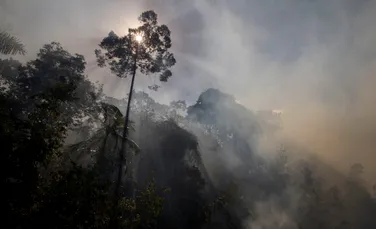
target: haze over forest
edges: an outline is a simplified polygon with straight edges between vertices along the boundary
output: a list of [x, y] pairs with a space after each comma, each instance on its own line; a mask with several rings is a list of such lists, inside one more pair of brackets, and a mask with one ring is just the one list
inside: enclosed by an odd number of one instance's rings
[[[9, 198], [10, 228], [25, 228], [29, 225], [43, 225], [42, 215], [49, 212], [62, 227], [105, 228], [114, 217], [109, 204], [101, 199], [111, 199], [118, 154], [123, 150], [121, 143], [127, 141], [125, 155], [128, 165], [121, 185], [122, 197], [128, 207], [118, 207], [117, 214], [126, 214], [122, 227], [129, 228], [374, 228], [376, 223], [372, 213], [376, 210], [376, 0], [371, 0], [215, 0], [142, 0], [138, 1], [124, 0], [0, 0], [0, 55], [2, 140], [9, 169], [5, 176], [7, 192], [13, 193]], [[171, 48], [164, 44], [176, 60], [164, 59], [164, 66], [156, 69], [141, 63], [137, 66], [134, 97], [131, 102], [129, 139], [120, 134], [123, 127], [131, 77], [122, 78], [115, 75], [125, 69], [110, 69], [112, 59], [121, 59], [117, 54], [102, 68], [96, 48], [109, 53], [117, 42], [126, 42], [129, 30], [142, 24], [137, 17], [150, 10], [156, 12], [158, 24], [167, 26], [171, 34]], [[6, 39], [13, 36], [26, 52], [7, 53]], [[160, 77], [159, 73], [171, 68], [172, 76]], [[74, 179], [81, 180], [83, 189], [72, 194], [79, 182]], [[169, 38], [169, 33], [162, 29], [158, 33]], [[101, 209], [98, 213], [88, 213], [92, 208]], [[143, 198], [149, 198], [149, 204], [142, 205]], [[150, 90], [150, 85], [158, 85], [158, 90]], [[139, 46], [149, 44], [146, 37]], [[88, 192], [96, 194], [85, 200]], [[55, 106], [43, 105], [46, 100]], [[136, 54], [131, 46], [131, 58]], [[80, 209], [75, 216], [72, 209]], [[140, 207], [129, 208], [133, 203]], [[51, 227], [60, 228], [52, 222]]]

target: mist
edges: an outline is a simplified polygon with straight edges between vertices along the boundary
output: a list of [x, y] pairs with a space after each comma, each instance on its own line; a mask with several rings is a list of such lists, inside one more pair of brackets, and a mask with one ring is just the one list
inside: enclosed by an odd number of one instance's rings
[[[203, 90], [213, 87], [235, 96], [239, 103], [252, 110], [278, 109], [283, 111], [283, 128], [274, 141], [261, 148], [274, 148], [270, 144], [283, 143], [298, 155], [307, 153], [315, 156], [339, 172], [346, 174], [351, 165], [358, 162], [365, 166], [364, 176], [370, 185], [376, 183], [376, 89], [376, 1], [326, 0], [289, 0], [279, 1], [271, 0], [205, 1], [201, 0], [189, 1], [158, 0], [154, 1], [86, 0], [77, 1], [37, 0], [1, 0], [0, 5], [1, 26], [20, 38], [26, 46], [28, 53], [22, 60], [32, 59], [42, 45], [51, 41], [58, 41], [70, 51], [84, 54], [87, 62], [87, 73], [91, 80], [103, 84], [105, 94], [119, 98], [125, 97], [128, 81], [118, 79], [107, 71], [96, 67], [94, 50], [101, 39], [111, 30], [121, 34], [129, 27], [137, 26], [135, 18], [144, 10], [152, 9], [156, 11], [162, 23], [166, 23], [172, 31], [173, 51], [178, 62], [173, 71], [173, 78], [163, 85], [159, 92], [149, 92], [158, 102], [165, 103], [180, 99], [192, 104]], [[137, 78], [136, 90], [147, 90], [148, 85], [155, 83], [155, 79], [141, 76]], [[259, 154], [266, 153], [259, 149]]]

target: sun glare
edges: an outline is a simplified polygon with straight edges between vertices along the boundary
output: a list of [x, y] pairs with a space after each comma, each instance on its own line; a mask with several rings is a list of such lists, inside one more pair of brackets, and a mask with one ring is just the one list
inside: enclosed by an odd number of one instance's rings
[[142, 40], [142, 36], [140, 35], [136, 35], [136, 37], [135, 37], [138, 42], [141, 42]]

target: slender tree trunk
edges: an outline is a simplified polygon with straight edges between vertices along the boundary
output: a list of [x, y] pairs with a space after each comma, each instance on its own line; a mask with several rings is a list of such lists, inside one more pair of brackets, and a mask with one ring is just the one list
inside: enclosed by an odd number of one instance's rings
[[[120, 188], [122, 180], [123, 170], [123, 166], [126, 165], [126, 159], [124, 155], [126, 155], [126, 141], [128, 132], [129, 118], [130, 108], [133, 91], [136, 72], [137, 65], [138, 49], [138, 44], [136, 41], [136, 52], [133, 65], [133, 72], [130, 89], [128, 99], [124, 125], [123, 129], [123, 133], [120, 150], [119, 153], [119, 157], [118, 172], [115, 186], [114, 207], [113, 205], [114, 211], [114, 215], [111, 217], [110, 222], [110, 228], [118, 228], [119, 223], [118, 220], [118, 206], [120, 194]], [[125, 173], [127, 168], [125, 166]]]
[[110, 133], [108, 129], [106, 127], [105, 134], [100, 150], [96, 159], [96, 166], [95, 164], [96, 169], [100, 174], [101, 178], [103, 173], [105, 166], [106, 168], [106, 155], [105, 157], [106, 151], [106, 147], [108, 139]]
[[106, 150], [106, 148], [108, 137], [110, 133], [107, 129], [107, 127], [105, 131], [105, 136], [100, 150], [99, 154], [97, 158], [97, 164], [100, 164], [102, 160], [106, 159], [105, 158]]

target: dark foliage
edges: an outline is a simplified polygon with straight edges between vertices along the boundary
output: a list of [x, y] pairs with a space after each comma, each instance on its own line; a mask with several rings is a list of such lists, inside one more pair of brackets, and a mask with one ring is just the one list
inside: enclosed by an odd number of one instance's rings
[[9, 54], [13, 55], [20, 54], [25, 54], [26, 52], [24, 45], [21, 43], [17, 37], [13, 36], [7, 32], [5, 31], [1, 31], [0, 29], [0, 53], [3, 54]]
[[[376, 202], [361, 176], [366, 169], [358, 162], [351, 167], [347, 176], [340, 174], [317, 160], [304, 160], [292, 163], [289, 153], [282, 147], [274, 157], [267, 159], [253, 153], [258, 140], [278, 128], [264, 120], [236, 102], [233, 97], [214, 89], [209, 89], [201, 94], [196, 103], [187, 109], [185, 101], [174, 101], [168, 106], [157, 103], [145, 92], [137, 92], [132, 103], [130, 137], [120, 134], [123, 125], [124, 101], [107, 97], [105, 101], [100, 100], [101, 90], [91, 83], [84, 74], [86, 64], [82, 55], [68, 53], [58, 42], [44, 45], [35, 59], [24, 64], [11, 59], [0, 60], [0, 120], [1, 160], [3, 164], [2, 184], [5, 219], [4, 228], [109, 228], [111, 216], [119, 221], [118, 228], [147, 229], [204, 228], [223, 229], [227, 228], [340, 229], [355, 228], [376, 229]], [[160, 74], [160, 81], [166, 81], [171, 75], [169, 68], [175, 64], [175, 58], [167, 50], [171, 47], [170, 32], [166, 25], [157, 25], [157, 15], [151, 10], [140, 15], [141, 26], [130, 30], [127, 36], [119, 37], [112, 33], [99, 45], [106, 52], [96, 51], [100, 66], [107, 63], [118, 76], [125, 77], [135, 69], [129, 64], [138, 52], [137, 66], [143, 74]], [[128, 154], [126, 181], [122, 183], [120, 200], [115, 206], [110, 194], [113, 188], [112, 165], [119, 141], [126, 141], [133, 151]], [[23, 45], [8, 34], [0, 34], [0, 52], [8, 54], [23, 53]], [[68, 135], [83, 131], [86, 137], [72, 145], [64, 145]], [[336, 177], [336, 184], [325, 180], [326, 173]], [[137, 45], [135, 35], [142, 35], [144, 40]], [[182, 115], [187, 110], [188, 118]]]
[[[140, 14], [139, 21], [142, 25], [133, 29], [129, 29], [128, 34], [120, 37], [113, 32], [110, 32], [108, 36], [103, 39], [99, 45], [101, 49], [94, 50], [97, 57], [98, 65], [101, 67], [109, 65], [112, 72], [116, 74], [119, 77], [125, 78], [132, 74], [135, 70], [132, 62], [137, 61], [136, 67], [145, 75], [152, 74], [159, 74], [160, 81], [166, 82], [172, 75], [171, 71], [169, 70], [176, 62], [174, 55], [167, 50], [171, 47], [170, 29], [165, 25], [158, 25], [157, 20], [157, 14], [153, 11], [147, 11]], [[140, 42], [136, 40], [136, 36], [142, 36], [142, 41]]]
[[58, 156], [69, 128], [80, 123], [80, 119], [85, 115], [95, 115], [97, 93], [96, 89], [83, 75], [85, 64], [82, 56], [73, 56], [61, 48], [60, 44], [52, 43], [41, 49], [37, 59], [29, 62], [24, 66], [19, 66], [17, 71], [13, 68], [3, 74], [12, 73], [3, 77], [8, 89], [0, 93], [0, 104], [1, 125], [0, 134], [2, 143], [2, 160], [5, 166], [5, 172], [3, 173], [4, 189], [6, 193], [6, 208], [9, 215], [8, 219], [11, 224], [24, 224], [33, 203], [33, 198], [39, 181], [43, 175], [42, 171], [48, 166], [54, 157]]
[[69, 170], [65, 170], [54, 172], [48, 175], [48, 179], [43, 180], [39, 185], [34, 200], [34, 204], [32, 205], [28, 224], [32, 228], [44, 227], [53, 228], [104, 228], [108, 222], [107, 195], [108, 185], [99, 179], [99, 177], [95, 170], [89, 170], [73, 164]]

